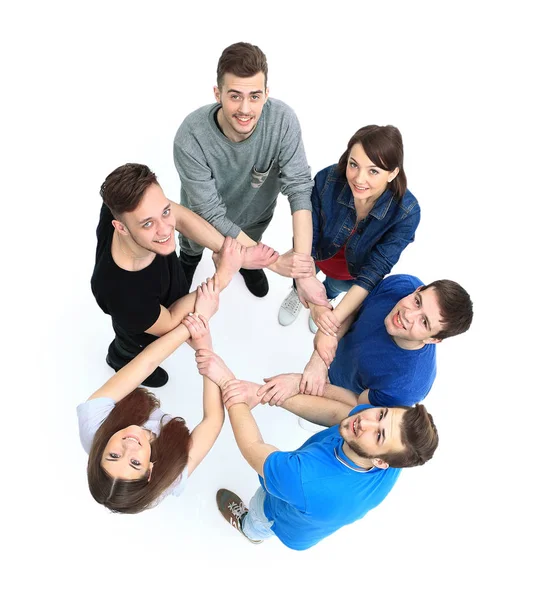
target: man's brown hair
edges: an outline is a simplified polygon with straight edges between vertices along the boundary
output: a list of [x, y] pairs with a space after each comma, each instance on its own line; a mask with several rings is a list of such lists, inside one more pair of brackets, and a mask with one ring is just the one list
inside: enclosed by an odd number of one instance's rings
[[239, 42], [231, 45], [224, 50], [218, 62], [217, 71], [217, 82], [218, 88], [222, 88], [224, 77], [226, 73], [231, 73], [239, 77], [247, 78], [255, 75], [261, 71], [264, 75], [264, 86], [266, 91], [267, 83], [268, 67], [265, 55], [260, 48], [251, 44], [243, 42]]
[[122, 213], [134, 211], [139, 204], [144, 194], [150, 185], [158, 183], [156, 175], [145, 165], [134, 163], [129, 163], [119, 167], [109, 174], [103, 183], [100, 190], [100, 194], [104, 202], [111, 211], [114, 217], [118, 219]]

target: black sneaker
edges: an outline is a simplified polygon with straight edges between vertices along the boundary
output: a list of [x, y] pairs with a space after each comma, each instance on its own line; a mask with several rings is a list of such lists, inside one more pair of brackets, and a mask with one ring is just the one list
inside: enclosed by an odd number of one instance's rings
[[188, 286], [189, 290], [191, 287], [195, 271], [202, 257], [202, 254], [193, 256], [187, 254], [180, 250], [179, 257], [179, 262], [182, 269], [185, 275]]
[[[164, 386], [168, 381], [169, 377], [166, 371], [163, 368], [159, 367], [141, 383], [142, 386], [149, 387], [156, 387], [156, 388]], [[107, 365], [117, 372], [125, 365], [117, 365], [113, 362], [107, 353], [106, 360]]]
[[244, 269], [240, 269], [239, 271], [243, 278], [249, 291], [255, 296], [260, 298], [266, 296], [269, 290], [269, 286], [267, 278], [263, 270], [259, 269], [250, 270]]

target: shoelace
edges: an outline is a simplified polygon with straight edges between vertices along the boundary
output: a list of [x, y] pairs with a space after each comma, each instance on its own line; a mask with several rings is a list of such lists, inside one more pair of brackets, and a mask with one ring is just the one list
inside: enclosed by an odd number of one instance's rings
[[245, 506], [242, 502], [239, 504], [233, 501], [228, 506], [228, 508], [232, 513], [235, 517], [240, 518], [243, 514], [247, 512], [247, 510]]
[[294, 313], [297, 309], [300, 303], [297, 293], [293, 289], [285, 300], [283, 304], [284, 309]]

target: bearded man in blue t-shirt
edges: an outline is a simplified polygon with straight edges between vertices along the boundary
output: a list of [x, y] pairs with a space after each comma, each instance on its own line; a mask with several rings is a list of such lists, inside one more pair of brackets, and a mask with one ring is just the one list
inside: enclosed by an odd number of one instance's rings
[[382, 502], [394, 485], [402, 468], [423, 464], [432, 457], [438, 443], [437, 430], [430, 415], [422, 405], [414, 407], [373, 407], [369, 405], [360, 405], [353, 408], [341, 402], [308, 395], [297, 395], [284, 401], [282, 407], [297, 415], [326, 428], [308, 439], [298, 450], [283, 452], [264, 442], [251, 410], [261, 399], [257, 394], [259, 384], [237, 380], [219, 357], [209, 350], [198, 350], [196, 356], [199, 372], [219, 384], [238, 446], [244, 457], [258, 474], [261, 486], [252, 498], [248, 510], [237, 495], [226, 489], [219, 490], [216, 498], [220, 512], [229, 522], [252, 542], [257, 543], [275, 535], [290, 549], [303, 550], [311, 547], [343, 526], [355, 522]]

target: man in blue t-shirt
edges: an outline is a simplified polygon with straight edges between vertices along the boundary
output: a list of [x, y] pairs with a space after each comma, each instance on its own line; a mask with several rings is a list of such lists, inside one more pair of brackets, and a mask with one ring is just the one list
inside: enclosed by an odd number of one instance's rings
[[297, 395], [284, 401], [282, 407], [296, 415], [328, 428], [310, 437], [297, 451], [283, 452], [264, 441], [250, 410], [261, 401], [256, 394], [258, 384], [236, 380], [219, 357], [209, 350], [198, 350], [196, 355], [199, 371], [220, 385], [222, 395], [239, 449], [248, 462], [258, 473], [261, 486], [252, 498], [248, 511], [237, 495], [223, 488], [217, 492], [217, 504], [223, 516], [255, 544], [275, 534], [287, 547], [297, 550], [306, 550], [345, 525], [353, 523], [382, 502], [394, 485], [402, 468], [423, 464], [432, 457], [438, 443], [438, 434], [431, 417], [422, 405], [414, 407], [375, 407], [362, 405], [352, 408], [338, 401], [306, 395]]
[[386, 278], [376, 286], [363, 303], [358, 312], [343, 323], [336, 338], [319, 331], [315, 337], [315, 350], [302, 375], [285, 383], [282, 376], [271, 378], [261, 390], [266, 400], [273, 404], [297, 392], [325, 396], [347, 402], [352, 406], [367, 403], [378, 406], [411, 406], [423, 400], [430, 390], [436, 375], [436, 356], [435, 345], [444, 339], [467, 331], [471, 324], [473, 313], [469, 294], [458, 284], [449, 280], [438, 280], [426, 286], [416, 277], [408, 275], [394, 275]]

